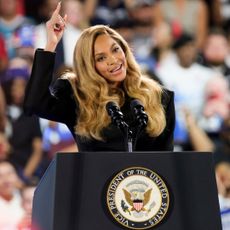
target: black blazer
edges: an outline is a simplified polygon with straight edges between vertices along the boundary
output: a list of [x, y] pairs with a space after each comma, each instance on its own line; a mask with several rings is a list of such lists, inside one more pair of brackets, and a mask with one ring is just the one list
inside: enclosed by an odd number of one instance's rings
[[[74, 137], [78, 146], [80, 152], [85, 151], [125, 151], [125, 147], [126, 147], [124, 139], [120, 130], [112, 124], [103, 131], [103, 135], [105, 136], [105, 141], [100, 141], [93, 139], [86, 139], [81, 137], [73, 131], [76, 125], [77, 113], [77, 104], [73, 97], [73, 93], [69, 80], [59, 79], [51, 86], [55, 57], [55, 53], [45, 51], [38, 49], [35, 54], [31, 77], [27, 85], [24, 102], [24, 112], [28, 115], [34, 114], [40, 117], [66, 124]], [[174, 93], [168, 90], [164, 90], [162, 102], [166, 112], [166, 126], [162, 134], [154, 138], [149, 136], [145, 131], [141, 133], [136, 142], [136, 151], [173, 151], [173, 132], [175, 124], [174, 97]], [[128, 107], [129, 102], [127, 101], [121, 109], [128, 123], [131, 116]]]

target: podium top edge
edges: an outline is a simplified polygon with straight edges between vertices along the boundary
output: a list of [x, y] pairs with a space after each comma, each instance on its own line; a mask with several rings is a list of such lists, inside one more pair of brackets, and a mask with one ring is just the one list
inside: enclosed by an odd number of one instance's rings
[[213, 153], [212, 152], [208, 152], [204, 151], [203, 152], [199, 151], [200, 152], [196, 151], [135, 151], [131, 152], [121, 151], [86, 151], [84, 152], [59, 152], [55, 153], [58, 155], [67, 154], [76, 154], [85, 155], [89, 155], [94, 154], [92, 155], [98, 154], [96, 155], [113, 154], [119, 154], [117, 155], [124, 154], [131, 154], [129, 155], [136, 154], [155, 154], [153, 155], [174, 154], [176, 155], [181, 154], [194, 154], [207, 155], [211, 155], [212, 157]]

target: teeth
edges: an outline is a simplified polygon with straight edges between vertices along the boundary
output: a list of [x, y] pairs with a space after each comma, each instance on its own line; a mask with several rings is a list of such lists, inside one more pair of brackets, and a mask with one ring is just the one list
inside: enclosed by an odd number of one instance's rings
[[121, 65], [119, 66], [110, 72], [114, 72], [120, 69], [121, 67]]

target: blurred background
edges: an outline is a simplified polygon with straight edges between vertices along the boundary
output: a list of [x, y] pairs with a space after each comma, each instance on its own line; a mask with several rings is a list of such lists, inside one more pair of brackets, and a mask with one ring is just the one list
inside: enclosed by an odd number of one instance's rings
[[[91, 25], [104, 24], [116, 29], [128, 42], [144, 74], [154, 79], [167, 88], [175, 92], [176, 124], [174, 135], [174, 151], [185, 151], [210, 152], [213, 156], [217, 182], [222, 222], [224, 230], [230, 229], [230, 98], [230, 0], [62, 0], [62, 15], [67, 14], [68, 18], [66, 30], [62, 39], [57, 48], [54, 79], [61, 75], [64, 70], [72, 68], [72, 57], [75, 44], [82, 31]], [[70, 132], [65, 125], [34, 117], [24, 116], [22, 108], [25, 88], [30, 75], [35, 49], [44, 48], [46, 41], [45, 23], [49, 18], [59, 0], [0, 0], [0, 230], [31, 230], [31, 215], [33, 194], [40, 179], [57, 152], [77, 152], [77, 147]]]

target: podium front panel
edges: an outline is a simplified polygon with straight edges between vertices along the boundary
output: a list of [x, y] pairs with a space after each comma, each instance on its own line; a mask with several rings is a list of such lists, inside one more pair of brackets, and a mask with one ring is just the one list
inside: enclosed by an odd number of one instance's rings
[[[145, 168], [155, 172], [161, 177], [167, 186], [170, 198], [169, 204], [169, 208], [163, 220], [158, 224], [147, 229], [166, 230], [172, 229], [179, 230], [202, 230], [206, 229], [221, 230], [221, 226], [219, 206], [212, 157], [211, 153], [183, 152], [135, 152], [131, 153], [123, 152], [88, 152], [84, 153], [58, 153], [55, 159], [48, 169], [40, 183], [35, 194], [33, 213], [33, 223], [41, 227], [41, 230], [81, 230], [104, 229], [110, 230], [129, 229], [117, 222], [108, 209], [106, 195], [111, 180], [120, 172], [125, 169], [136, 167]], [[48, 221], [44, 216], [49, 217]]]

